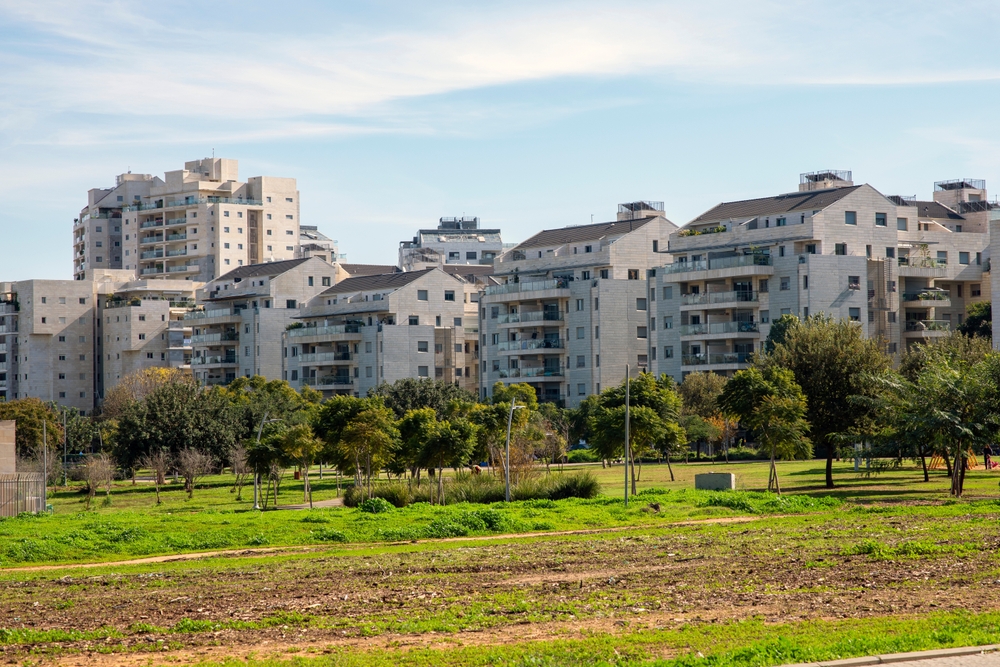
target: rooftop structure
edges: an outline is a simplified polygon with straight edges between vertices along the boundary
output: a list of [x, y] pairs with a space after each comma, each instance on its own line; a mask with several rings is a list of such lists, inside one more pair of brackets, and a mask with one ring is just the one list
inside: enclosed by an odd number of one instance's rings
[[411, 241], [401, 241], [399, 249], [399, 267], [404, 271], [411, 271], [448, 264], [477, 265], [491, 265], [493, 261], [504, 249], [499, 229], [480, 229], [478, 217], [441, 217], [437, 229], [421, 229]]

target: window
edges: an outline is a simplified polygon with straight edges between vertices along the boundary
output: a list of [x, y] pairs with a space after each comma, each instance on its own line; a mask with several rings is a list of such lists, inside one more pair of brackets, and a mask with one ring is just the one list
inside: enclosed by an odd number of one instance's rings
[[230, 243], [226, 242], [224, 244], [224, 248], [227, 249], [231, 248], [230, 247]]
[[66, 355], [58, 355], [58, 360], [61, 361], [66, 361]]
[[497, 319], [499, 314], [499, 307], [497, 306], [492, 306], [490, 310], [490, 319]]
[[330, 286], [331, 284], [331, 277], [327, 276], [321, 278], [321, 285], [324, 286]]
[[887, 319], [888, 323], [896, 323], [897, 319], [897, 315], [895, 311], [891, 311], [887, 312]]
[[663, 358], [668, 359], [673, 358], [673, 346], [665, 346], [663, 350]]
[[809, 288], [809, 276], [804, 274], [803, 279], [803, 290], [808, 290]]
[[59, 304], [66, 304], [66, 297], [59, 297]]
[[970, 252], [959, 252], [959, 264], [964, 265], [968, 265], [970, 262]]
[[628, 269], [627, 278], [629, 280], [639, 280], [640, 273], [638, 269]]
[[86, 356], [85, 354], [81, 354], [80, 356], [79, 354], [79, 360], [82, 361], [86, 361]]
[[886, 289], [888, 293], [895, 293], [897, 290], [897, 286], [896, 281], [891, 280], [886, 282]]
[[59, 392], [59, 398], [66, 398], [66, 392]]
[[595, 367], [600, 367], [600, 356], [599, 354], [595, 356]]
[[492, 363], [492, 370], [495, 372], [500, 370], [500, 364], [498, 360], [494, 360]]
[[476, 260], [477, 258], [477, 252], [475, 251], [470, 251], [466, 253], [466, 259], [469, 260]]
[[594, 311], [599, 310], [599, 297], [595, 297], [594, 300]]
[[893, 354], [897, 353], [897, 347], [898, 349], [897, 343], [889, 343], [888, 348], [888, 353]]
[[291, 309], [293, 309], [297, 307], [297, 302], [293, 299], [288, 299], [290, 300], [286, 300], [286, 308]]
[[817, 248], [816, 244], [807, 244], [806, 247], [806, 253], [809, 254], [816, 254], [817, 252]]
[[66, 338], [63, 334], [58, 337], [58, 341], [61, 342], [66, 342]]
[[294, 251], [294, 247], [292, 246], [286, 246], [286, 251]]
[[845, 211], [845, 224], [850, 225], [857, 225], [857, 213], [854, 211]]
[[412, 326], [420, 325], [419, 324], [419, 316], [414, 315], [410, 315], [408, 319], [408, 324]]
[[66, 377], [65, 373], [59, 373], [58, 375], [58, 379], [62, 380], [66, 379]]
[[154, 356], [152, 352], [147, 352], [147, 354], [146, 358], [149, 359], [153, 359], [154, 357]]
[[637, 357], [637, 365], [644, 366], [648, 365], [648, 355], [643, 354], [639, 354]]
[[601, 279], [608, 279], [609, 277], [609, 270], [607, 269], [601, 269], [599, 274]]
[[[285, 216], [286, 219], [291, 220], [293, 219], [293, 215], [289, 214]], [[286, 230], [286, 234], [291, 235], [294, 233], [290, 230]]]
[[636, 298], [636, 311], [647, 311], [647, 298]]
[[47, 322], [47, 318], [45, 317], [41, 317], [41, 324], [46, 324]]
[[594, 331], [594, 336], [595, 340], [600, 338], [600, 330], [599, 326], [595, 326]]
[[872, 259], [872, 246], [870, 245], [866, 245], [866, 257], [870, 259], [871, 257]]
[[138, 339], [141, 340], [146, 340], [146, 335], [145, 333], [141, 333], [139, 334], [138, 335]]
[[368, 378], [374, 377], [373, 376], [373, 369], [371, 366], [367, 366], [365, 371], [366, 375], [364, 375]]
[[583, 327], [577, 327], [576, 330], [576, 338], [579, 339], [584, 339], [585, 337], [585, 328]]
[[47, 297], [43, 297], [45, 296], [41, 297], [41, 302], [42, 304], [46, 304], [47, 302]]
[[963, 285], [961, 284], [957, 284], [956, 287], [957, 293], [957, 297], [959, 298], [963, 298]]
[[457, 317], [453, 319], [453, 325], [456, 327], [461, 327], [462, 325], [462, 319], [461, 317]]
[[586, 245], [584, 249], [584, 252], [587, 253], [591, 253], [592, 251], [592, 246], [590, 245]]
[[103, 247], [103, 242], [101, 241], [95, 241], [95, 247], [99, 248]]
[[428, 291], [426, 290], [417, 290], [417, 300], [422, 301], [428, 301]]
[[585, 356], [583, 355], [578, 355], [576, 359], [576, 367], [579, 368], [584, 368], [585, 366]]
[[860, 290], [860, 276], [848, 276], [848, 290]]
[[835, 245], [835, 255], [846, 256], [847, 254], [847, 243], [839, 243]]
[[662, 288], [662, 297], [664, 300], [668, 300], [672, 299], [672, 286], [666, 286]]
[[875, 315], [874, 311], [869, 310], [868, 313], [868, 322], [872, 324], [875, 320]]
[[644, 339], [648, 338], [648, 330], [646, 326], [637, 326], [637, 338]]
[[977, 297], [981, 296], [981, 284], [970, 284], [970, 297]]
[[454, 302], [455, 300], [455, 292], [451, 290], [446, 290], [444, 293], [444, 300], [447, 301]]
[[429, 377], [428, 366], [418, 366], [418, 372], [417, 370], [418, 377]]
[[875, 212], [875, 225], [883, 227], [887, 226], [887, 214], [883, 213]]
[[764, 324], [768, 324], [770, 320], [769, 319], [769, 310], [760, 310], [759, 313], [759, 317], [760, 323]]
[[897, 230], [903, 231], [907, 231], [908, 227], [908, 218], [897, 218]]
[[314, 286], [314, 277], [312, 276], [308, 276], [307, 279], [307, 283], [310, 287]]
[[786, 291], [790, 289], [790, 277], [780, 277], [780, 291]]
[[860, 321], [860, 308], [856, 308], [852, 307], [853, 308], [849, 308], [849, 319], [852, 321]]
[[583, 311], [584, 309], [584, 300], [582, 299], [576, 299], [576, 311]]
[[780, 227], [781, 226], [786, 226], [787, 222], [785, 217], [778, 217], [776, 220], [776, 226]]
[[785, 257], [785, 246], [779, 246], [778, 250], [779, 252], [779, 257]]
[[[224, 217], [228, 217], [230, 216], [230, 212], [227, 210], [223, 212]], [[225, 231], [227, 232], [230, 230], [227, 228], [225, 228]]]
[[943, 264], [947, 264], [948, 258], [948, 251], [937, 251], [937, 259], [938, 263]]
[[291, 203], [293, 202], [293, 198], [289, 197], [287, 197], [286, 196], [285, 201]]
[[895, 258], [896, 248], [892, 247], [886, 247], [885, 254], [886, 258]]
[[420, 353], [425, 353], [429, 352], [429, 345], [428, 341], [417, 341], [417, 351]]
[[768, 293], [769, 283], [768, 279], [760, 279], [758, 282], [758, 291], [761, 293]]
[[673, 328], [673, 316], [664, 316], [663, 327], [666, 331]]
[[498, 333], [494, 333], [492, 334], [491, 335], [491, 345], [495, 345], [499, 344], [499, 335]]
[[242, 243], [238, 243], [237, 246], [237, 248], [241, 250], [243, 249], [243, 245]]

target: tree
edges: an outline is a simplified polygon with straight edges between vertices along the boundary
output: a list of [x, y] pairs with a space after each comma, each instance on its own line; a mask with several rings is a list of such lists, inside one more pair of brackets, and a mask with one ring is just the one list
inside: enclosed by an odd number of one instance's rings
[[438, 487], [438, 503], [444, 505], [444, 493], [443, 470], [445, 466], [455, 467], [466, 465], [476, 445], [476, 427], [466, 419], [458, 418], [453, 420], [438, 422], [433, 429], [422, 453], [421, 460], [424, 466], [437, 469]]
[[709, 419], [696, 414], [691, 414], [681, 417], [680, 424], [684, 431], [686, 436], [686, 440], [697, 443], [697, 456], [700, 460], [701, 448], [701, 442], [715, 441], [720, 437], [721, 433], [717, 426]]
[[902, 354], [898, 370], [908, 380], [915, 381], [924, 369], [931, 358], [942, 357], [952, 361], [960, 361], [970, 365], [978, 364], [992, 352], [991, 339], [977, 336], [970, 337], [957, 332], [952, 332], [947, 336], [913, 346]]
[[714, 373], [706, 372], [695, 372], [687, 375], [679, 386], [678, 391], [683, 402], [683, 415], [697, 415], [703, 419], [707, 419], [718, 412], [717, 401], [727, 381], [725, 377]]
[[176, 459], [177, 469], [184, 481], [185, 489], [189, 499], [193, 497], [193, 490], [198, 480], [212, 470], [213, 459], [210, 454], [190, 447], [186, 447], [178, 452]]
[[966, 319], [959, 325], [958, 330], [962, 335], [972, 338], [977, 337], [992, 341], [992, 303], [989, 301], [982, 302], [974, 303], [968, 306]]
[[84, 459], [83, 470], [87, 485], [86, 509], [90, 510], [91, 502], [99, 488], [103, 486], [106, 490], [106, 504], [110, 504], [110, 493], [114, 478], [115, 466], [114, 460], [105, 452], [89, 455]]
[[164, 484], [166, 475], [170, 468], [173, 461], [169, 452], [161, 449], [152, 451], [144, 455], [140, 461], [140, 465], [145, 468], [149, 468], [153, 474], [153, 480], [156, 498], [156, 505], [161, 505], [160, 494], [160, 487]]
[[153, 367], [132, 372], [120, 378], [113, 387], [107, 390], [100, 406], [102, 417], [106, 419], [116, 419], [122, 416], [129, 405], [142, 401], [159, 388], [168, 384], [182, 383], [196, 386], [196, 382], [191, 374], [174, 368]]
[[770, 462], [768, 489], [781, 495], [775, 459], [807, 458], [812, 452], [811, 444], [806, 435], [810, 427], [804, 418], [806, 411], [806, 398], [789, 370], [774, 366], [763, 369], [753, 367], [738, 372], [729, 381], [719, 400], [720, 407], [724, 413], [738, 419], [747, 427], [754, 430], [760, 443], [769, 454]]
[[42, 452], [43, 438], [43, 421], [45, 425], [45, 432], [51, 456], [56, 449], [56, 445], [62, 442], [63, 430], [60, 416], [53, 406], [43, 403], [39, 398], [26, 398], [10, 401], [0, 401], [0, 420], [14, 420], [16, 424], [15, 444], [17, 456], [28, 457]]
[[236, 443], [229, 452], [229, 459], [234, 477], [234, 485], [230, 492], [236, 494], [236, 501], [242, 501], [242, 489], [246, 482], [252, 471], [249, 461], [247, 448], [241, 443]]
[[393, 410], [399, 419], [412, 409], [431, 408], [442, 418], [449, 402], [453, 400], [472, 402], [476, 401], [476, 396], [448, 382], [435, 380], [430, 378], [404, 378], [392, 383], [384, 383], [369, 391], [369, 396], [381, 398], [385, 406]]
[[418, 487], [420, 482], [419, 473], [422, 456], [434, 434], [437, 424], [437, 416], [434, 409], [428, 408], [409, 410], [399, 422], [400, 443], [395, 455], [395, 463], [403, 470], [409, 470], [412, 476], [416, 476]]
[[301, 469], [304, 482], [303, 490], [304, 500], [308, 500], [311, 510], [312, 504], [311, 489], [309, 479], [309, 470], [317, 454], [323, 449], [323, 442], [315, 436], [310, 424], [297, 424], [286, 431], [282, 440], [282, 449], [288, 457], [298, 462]]
[[365, 407], [350, 419], [342, 431], [338, 447], [342, 455], [353, 463], [357, 483], [361, 486], [363, 498], [366, 490], [369, 498], [371, 494], [371, 480], [373, 471], [377, 471], [390, 461], [399, 436], [393, 411], [386, 407], [377, 399], [364, 399]]
[[871, 396], [876, 390], [872, 380], [890, 366], [890, 359], [882, 352], [882, 342], [862, 337], [862, 328], [855, 323], [846, 320], [836, 321], [821, 314], [790, 323], [784, 335], [784, 340], [776, 344], [773, 351], [754, 362], [762, 369], [777, 367], [791, 370], [797, 383], [805, 393], [808, 409], [807, 417], [815, 440], [826, 448], [826, 487], [833, 488], [832, 461], [838, 449], [838, 441], [831, 435], [852, 429], [865, 413], [847, 400], [850, 395]]
[[768, 353], [773, 352], [776, 346], [785, 342], [789, 330], [800, 323], [799, 319], [795, 315], [785, 314], [780, 316], [777, 320], [773, 320], [770, 326], [769, 333], [765, 341], [764, 350]]

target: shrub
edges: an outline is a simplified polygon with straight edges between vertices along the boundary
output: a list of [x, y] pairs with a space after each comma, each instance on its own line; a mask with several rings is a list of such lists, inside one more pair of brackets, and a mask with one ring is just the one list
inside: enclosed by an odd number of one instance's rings
[[567, 459], [568, 463], [591, 463], [600, 461], [600, 457], [594, 450], [588, 449], [579, 449], [569, 452]]
[[378, 514], [391, 511], [394, 507], [390, 502], [381, 497], [376, 496], [368, 499], [360, 503], [357, 508], [361, 511], [372, 514]]
[[342, 531], [330, 528], [331, 529], [324, 529], [313, 532], [313, 536], [317, 539], [323, 541], [344, 543], [348, 541], [347, 535]]
[[549, 500], [559, 500], [569, 498], [581, 498], [588, 499], [596, 497], [600, 492], [600, 484], [595, 475], [589, 472], [570, 475], [562, 475], [550, 478], [554, 480], [550, 485], [548, 496]]

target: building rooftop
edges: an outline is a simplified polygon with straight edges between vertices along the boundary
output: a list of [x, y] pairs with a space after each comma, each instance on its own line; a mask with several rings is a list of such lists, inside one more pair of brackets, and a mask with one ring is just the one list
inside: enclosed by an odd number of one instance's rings
[[796, 211], [822, 210], [863, 186], [851, 186], [830, 189], [789, 193], [770, 197], [721, 203], [692, 220], [688, 225], [712, 221], [747, 218], [785, 213]]
[[376, 265], [364, 264], [340, 263], [339, 266], [351, 276], [364, 276], [377, 275], [402, 272], [396, 265]]
[[214, 280], [213, 282], [235, 281], [236, 279], [240, 279], [261, 276], [267, 276], [271, 277], [279, 275], [294, 268], [299, 265], [310, 260], [312, 258], [299, 258], [295, 259], [272, 262], [268, 262], [238, 267]]
[[903, 205], [907, 206], [911, 206], [918, 209], [918, 217], [923, 218], [957, 220], [964, 220], [965, 218], [952, 209], [942, 204], [935, 201], [912, 201]]
[[638, 219], [615, 222], [606, 222], [541, 231], [518, 245], [514, 249], [523, 249], [563, 245], [570, 243], [588, 241], [595, 241], [605, 237], [623, 235], [639, 229], [655, 218], [647, 217]]
[[419, 271], [387, 273], [375, 275], [363, 275], [346, 279], [322, 292], [320, 296], [384, 289], [396, 290], [423, 277], [438, 268], [434, 267]]

